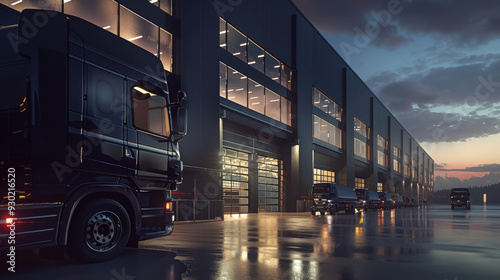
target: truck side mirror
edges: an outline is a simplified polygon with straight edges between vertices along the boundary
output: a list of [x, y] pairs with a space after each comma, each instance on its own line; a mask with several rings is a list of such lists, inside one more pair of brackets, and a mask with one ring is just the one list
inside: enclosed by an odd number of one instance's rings
[[177, 133], [182, 136], [185, 136], [187, 133], [187, 117], [188, 117], [187, 113], [187, 109], [184, 107], [180, 107], [178, 108], [177, 109], [177, 126], [178, 130]]

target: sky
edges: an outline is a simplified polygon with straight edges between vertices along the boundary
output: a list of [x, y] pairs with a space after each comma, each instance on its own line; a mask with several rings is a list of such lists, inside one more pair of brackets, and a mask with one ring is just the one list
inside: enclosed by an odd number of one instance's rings
[[292, 0], [336, 50], [435, 161], [435, 190], [457, 187], [482, 186], [500, 182], [500, 1], [495, 0]]

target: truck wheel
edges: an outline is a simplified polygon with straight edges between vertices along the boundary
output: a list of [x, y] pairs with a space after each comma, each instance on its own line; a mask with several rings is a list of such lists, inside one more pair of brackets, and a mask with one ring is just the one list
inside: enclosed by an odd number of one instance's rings
[[311, 215], [315, 216], [314, 215], [317, 213], [315, 211], [311, 211]]
[[131, 231], [130, 219], [128, 214], [122, 205], [115, 201], [110, 199], [98, 199], [90, 201], [82, 207], [78, 209], [70, 225], [68, 245], [69, 253], [74, 257], [84, 262], [99, 262], [111, 259], [115, 257], [121, 253], [127, 244]]

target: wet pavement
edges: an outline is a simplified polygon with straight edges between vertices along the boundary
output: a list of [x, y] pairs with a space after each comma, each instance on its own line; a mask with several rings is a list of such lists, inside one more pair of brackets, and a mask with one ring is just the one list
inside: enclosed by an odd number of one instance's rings
[[459, 209], [452, 210], [444, 205], [363, 213], [312, 216], [308, 213], [268, 213], [225, 216], [225, 221], [177, 224], [171, 236], [140, 242], [140, 249], [129, 249], [113, 261], [97, 264], [80, 264], [69, 261], [51, 261], [27, 253], [19, 254], [16, 274], [0, 272], [0, 279], [113, 279], [117, 280], [162, 279], [443, 279], [451, 280], [472, 279], [500, 279], [500, 206], [473, 205], [471, 210]]

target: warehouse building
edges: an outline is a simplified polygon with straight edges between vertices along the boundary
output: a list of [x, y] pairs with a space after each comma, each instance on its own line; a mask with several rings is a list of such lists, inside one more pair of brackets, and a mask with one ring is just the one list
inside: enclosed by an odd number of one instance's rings
[[170, 91], [184, 90], [188, 94], [187, 105], [189, 112], [189, 134], [180, 142], [184, 168], [185, 181], [174, 194], [178, 202], [178, 209], [185, 208], [177, 219], [207, 219], [227, 213], [289, 212], [306, 210], [304, 204], [313, 183], [334, 182], [345, 186], [397, 193], [424, 200], [432, 193], [434, 182], [434, 161], [405, 129], [290, 0], [255, 0], [249, 1], [201, 0], [0, 0], [0, 9], [11, 11], [11, 16], [0, 19], [0, 25], [17, 24], [18, 11], [28, 8], [41, 8], [59, 11], [83, 18], [151, 52], [159, 57], [168, 73]]

